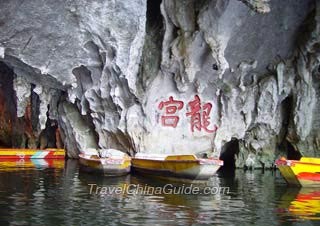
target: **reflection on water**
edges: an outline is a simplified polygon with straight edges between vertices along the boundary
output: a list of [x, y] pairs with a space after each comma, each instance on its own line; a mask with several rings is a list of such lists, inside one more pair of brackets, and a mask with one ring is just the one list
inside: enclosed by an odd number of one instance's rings
[[301, 219], [316, 220], [320, 220], [320, 188], [288, 188], [284, 195], [281, 198], [280, 206], [279, 210], [285, 212], [289, 215], [297, 216]]
[[[175, 187], [190, 186], [187, 184], [167, 182], [146, 177], [129, 175], [124, 177], [118, 177], [110, 178], [87, 174], [79, 173], [77, 161], [69, 160], [64, 164], [64, 168], [36, 167], [20, 170], [5, 170], [6, 166], [0, 164], [0, 212], [0, 225], [128, 225], [200, 225], [204, 224], [227, 225], [317, 225], [319, 214], [319, 191], [309, 191], [295, 190], [296, 194], [290, 191], [279, 174], [271, 171], [262, 172], [258, 171], [253, 172], [238, 170], [233, 174], [221, 174], [214, 177], [209, 186], [230, 187], [230, 193], [218, 193], [209, 195], [163, 194], [146, 195], [139, 193], [101, 194], [90, 194], [90, 184], [110, 188], [124, 188], [132, 186], [164, 187], [168, 183]], [[201, 191], [207, 185], [198, 185]]]

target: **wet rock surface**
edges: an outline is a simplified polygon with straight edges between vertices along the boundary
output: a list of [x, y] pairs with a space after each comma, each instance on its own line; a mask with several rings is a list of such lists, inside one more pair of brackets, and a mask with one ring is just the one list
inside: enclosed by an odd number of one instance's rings
[[[313, 0], [297, 1], [254, 0], [250, 1], [225, 0], [209, 1], [161, 0], [97, 1], [27, 1], [13, 0], [0, 2], [0, 54], [2, 65], [13, 70], [12, 85], [14, 94], [1, 89], [0, 100], [11, 98], [17, 103], [7, 111], [8, 105], [2, 103], [1, 118], [20, 120], [27, 115], [32, 115], [24, 130], [34, 139], [25, 145], [41, 145], [41, 135], [53, 122], [57, 122], [70, 157], [77, 157], [77, 153], [92, 148], [114, 148], [133, 154], [137, 152], [160, 153], [205, 153], [231, 161], [230, 165], [255, 168], [270, 167], [279, 155], [298, 155], [317, 156], [320, 148], [319, 88], [319, 3]], [[13, 127], [6, 122], [0, 134], [1, 143], [8, 141], [4, 134], [14, 134], [8, 128]]]

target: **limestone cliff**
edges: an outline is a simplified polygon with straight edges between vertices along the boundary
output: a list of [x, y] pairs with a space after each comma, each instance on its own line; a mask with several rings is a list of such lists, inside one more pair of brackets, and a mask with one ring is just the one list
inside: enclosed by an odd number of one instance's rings
[[[45, 1], [6, 0], [0, 2], [0, 37], [1, 85], [11, 89], [2, 88], [0, 94], [1, 116], [0, 121], [11, 117], [15, 124], [3, 123], [0, 139], [2, 145], [14, 145], [8, 137], [20, 137], [22, 141], [15, 145], [26, 146], [38, 145], [53, 120], [58, 122], [69, 156], [76, 157], [79, 151], [85, 151], [89, 148], [116, 148], [131, 154], [138, 152], [169, 153], [207, 153], [214, 156], [219, 156], [229, 164], [239, 166], [270, 167], [279, 155], [294, 157], [301, 155], [319, 156], [320, 142], [319, 86], [320, 6], [318, 0], [241, 0], [147, 0], [117, 1], [113, 0]], [[18, 121], [22, 121], [26, 132], [14, 133], [12, 129], [22, 125]], [[11, 77], [2, 79], [8, 72]]]

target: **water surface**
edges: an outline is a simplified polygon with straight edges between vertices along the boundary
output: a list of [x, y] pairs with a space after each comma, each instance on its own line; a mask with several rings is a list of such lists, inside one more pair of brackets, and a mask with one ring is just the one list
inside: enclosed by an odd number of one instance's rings
[[[219, 174], [212, 179], [209, 185], [201, 184], [193, 184], [203, 193], [207, 186], [213, 188], [222, 187], [229, 188], [229, 192], [213, 190], [213, 194], [170, 194], [168, 188], [165, 193], [152, 194], [140, 192], [136, 188], [158, 189], [162, 187], [180, 189], [191, 185], [187, 183], [179, 183], [134, 175], [129, 175], [124, 177], [110, 178], [87, 174], [79, 172], [78, 162], [74, 160], [69, 160], [63, 165], [59, 165], [55, 168], [47, 168], [43, 166], [31, 167], [16, 167], [0, 164], [0, 225], [203, 225], [207, 224], [216, 225], [320, 225], [320, 189], [304, 189], [288, 188], [278, 172], [270, 171], [250, 171], [236, 170], [234, 174]], [[116, 193], [113, 189], [118, 189], [121, 193]]]

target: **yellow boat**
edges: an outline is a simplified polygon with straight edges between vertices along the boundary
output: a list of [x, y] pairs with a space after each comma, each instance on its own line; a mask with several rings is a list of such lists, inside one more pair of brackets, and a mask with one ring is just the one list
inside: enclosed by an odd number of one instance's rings
[[50, 148], [42, 150], [38, 149], [23, 149], [5, 148], [1, 148], [0, 151], [0, 159], [65, 159], [65, 150], [63, 149]]
[[91, 173], [92, 172], [101, 173], [107, 176], [119, 176], [128, 174], [130, 172], [131, 164], [131, 157], [126, 154], [118, 150], [112, 149], [101, 150], [100, 153], [93, 153], [89, 150], [87, 153], [83, 153], [79, 154], [80, 170]]
[[214, 175], [219, 168], [223, 165], [223, 161], [218, 159], [208, 158], [205, 159], [201, 158], [197, 158], [194, 154], [180, 155], [161, 155], [138, 153], [132, 160], [132, 166], [134, 171], [140, 173], [144, 173], [162, 177], [170, 179], [170, 178], [174, 178], [192, 180], [207, 180]]
[[282, 157], [283, 158], [281, 158], [275, 162], [276, 166], [279, 168], [280, 172], [288, 184], [290, 185], [306, 187], [320, 187], [320, 158], [315, 158], [303, 157], [299, 160], [288, 160]]

